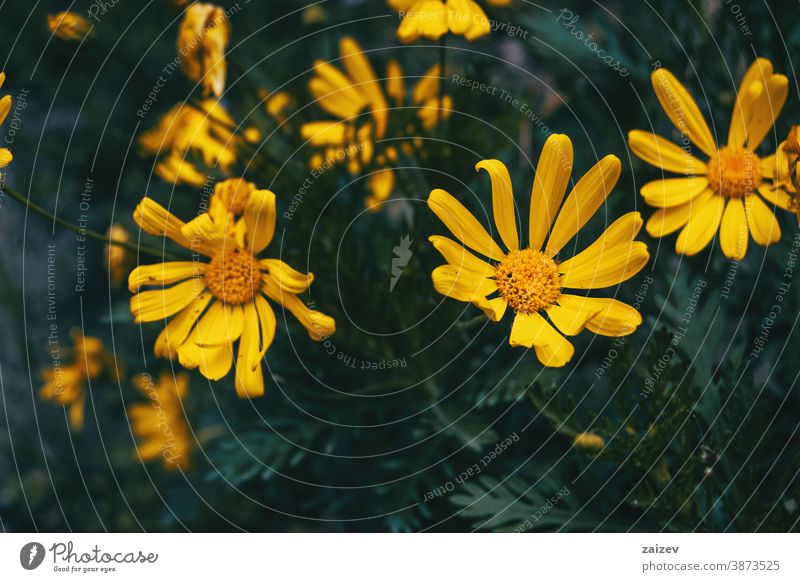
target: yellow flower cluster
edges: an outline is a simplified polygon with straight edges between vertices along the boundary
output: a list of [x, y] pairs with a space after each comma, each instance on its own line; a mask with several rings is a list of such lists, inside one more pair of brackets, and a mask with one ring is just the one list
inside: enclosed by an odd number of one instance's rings
[[212, 95], [218, 98], [222, 95], [225, 89], [227, 66], [225, 55], [230, 35], [229, 23], [224, 10], [220, 7], [209, 3], [195, 2], [187, 8], [179, 28], [177, 43], [177, 51], [181, 57], [181, 67], [189, 79], [202, 85], [204, 96]]

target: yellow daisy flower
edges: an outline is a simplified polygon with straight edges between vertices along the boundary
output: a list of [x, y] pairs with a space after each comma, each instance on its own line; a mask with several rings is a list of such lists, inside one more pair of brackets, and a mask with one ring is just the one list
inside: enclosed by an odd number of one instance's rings
[[47, 16], [47, 22], [50, 32], [59, 39], [67, 41], [81, 41], [88, 37], [93, 35], [92, 25], [86, 18], [74, 12], [66, 11], [55, 14], [51, 14]]
[[784, 192], [775, 189], [767, 182], [773, 179], [773, 161], [759, 158], [755, 151], [771, 129], [787, 98], [788, 80], [784, 75], [774, 74], [771, 62], [760, 57], [751, 65], [741, 82], [729, 129], [727, 145], [718, 147], [697, 105], [683, 85], [668, 70], [661, 68], [652, 73], [651, 80], [661, 106], [677, 129], [710, 159], [705, 163], [688, 152], [689, 144], [680, 147], [652, 133], [637, 130], [629, 133], [629, 146], [636, 155], [649, 164], [684, 177], [655, 180], [644, 185], [640, 191], [646, 203], [659, 209], [647, 222], [646, 229], [651, 236], [661, 237], [682, 229], [676, 241], [676, 253], [692, 255], [704, 250], [719, 229], [722, 252], [731, 259], [740, 259], [745, 256], [750, 235], [757, 244], [766, 246], [778, 241], [782, 233], [772, 210], [764, 201], [782, 207], [786, 197]]
[[234, 134], [231, 128], [235, 127], [234, 121], [225, 108], [215, 99], [207, 99], [199, 102], [199, 108], [182, 103], [175, 106], [160, 118], [156, 126], [142, 133], [138, 141], [141, 151], [145, 154], [159, 159], [154, 171], [164, 180], [171, 183], [183, 183], [198, 187], [203, 185], [207, 178], [188, 157], [196, 156], [208, 168], [218, 168], [225, 173], [229, 172], [236, 161], [238, 151], [243, 142], [242, 138]]
[[[390, 97], [397, 108], [402, 108], [406, 99], [405, 78], [400, 64], [395, 61], [388, 62], [385, 91], [375, 74], [374, 69], [358, 44], [352, 38], [346, 37], [340, 41], [340, 52], [344, 71], [328, 63], [317, 61], [314, 66], [315, 75], [309, 82], [309, 90], [320, 107], [338, 119], [306, 123], [301, 128], [301, 136], [323, 151], [312, 156], [311, 165], [314, 170], [326, 169], [337, 163], [345, 163], [350, 175], [358, 175], [366, 166], [372, 169], [367, 185], [370, 194], [365, 202], [368, 209], [377, 211], [394, 190], [395, 174], [390, 165], [398, 159], [398, 150], [393, 146], [381, 146], [380, 142], [386, 137], [389, 124]], [[452, 109], [452, 97], [440, 95], [440, 68], [437, 64], [423, 76], [412, 90], [410, 102], [416, 113], [416, 124], [397, 124], [402, 126], [395, 138], [416, 136], [421, 129], [431, 129], [441, 120], [450, 116]], [[416, 148], [422, 141], [413, 139]]]
[[195, 2], [186, 9], [178, 31], [177, 46], [178, 54], [181, 58], [181, 66], [188, 79], [202, 84], [204, 96], [213, 95], [220, 98], [225, 89], [227, 65], [225, 55], [230, 35], [229, 24], [224, 9], [211, 3]]
[[182, 401], [188, 394], [189, 375], [180, 372], [174, 376], [167, 372], [163, 372], [155, 384], [149, 374], [140, 374], [133, 379], [133, 383], [151, 402], [132, 404], [127, 408], [133, 434], [139, 439], [136, 449], [139, 456], [143, 461], [156, 461], [160, 459], [165, 470], [189, 469], [189, 457], [192, 441], [192, 436], [183, 411]]
[[[187, 223], [181, 221], [151, 199], [144, 198], [134, 212], [135, 222], [148, 234], [167, 237], [206, 260], [170, 262], [138, 267], [129, 275], [128, 283], [132, 296], [130, 306], [136, 323], [171, 319], [156, 340], [154, 351], [157, 357], [175, 358], [187, 369], [199, 368], [202, 375], [211, 380], [218, 380], [226, 376], [232, 367], [235, 342], [239, 341], [235, 378], [236, 392], [241, 397], [263, 396], [264, 390], [261, 361], [273, 340], [276, 327], [276, 318], [267, 298], [284, 307], [304, 326], [312, 339], [319, 341], [332, 335], [336, 329], [334, 319], [322, 313], [308, 308], [297, 295], [307, 290], [314, 275], [298, 272], [279, 259], [256, 258], [270, 243], [274, 234], [276, 218], [275, 195], [266, 189], [250, 192], [242, 214], [244, 235], [240, 241], [231, 235], [236, 229], [228, 230], [208, 212]], [[143, 292], [142, 287], [157, 287]]]
[[[0, 98], [0, 125], [3, 124], [12, 107], [12, 96], [7, 94]], [[13, 156], [10, 150], [6, 148], [0, 148], [0, 168], [3, 168], [9, 165], [13, 159]], [[0, 88], [2, 88], [6, 78], [5, 72], [0, 72]]]
[[396, 33], [399, 40], [404, 43], [411, 43], [422, 37], [435, 41], [448, 33], [463, 36], [470, 41], [489, 34], [491, 30], [490, 22], [482, 8], [474, 0], [388, 0], [389, 6], [400, 13], [401, 21]]
[[84, 421], [86, 392], [85, 387], [86, 382], [96, 378], [106, 371], [115, 371], [114, 359], [105, 350], [102, 340], [94, 337], [84, 336], [79, 329], [73, 329], [70, 333], [74, 348], [65, 350], [65, 356], [71, 356], [72, 362], [61, 364], [60, 353], [57, 365], [45, 369], [42, 373], [44, 383], [38, 394], [44, 400], [53, 400], [58, 404], [69, 408], [68, 415], [70, 425], [75, 432], [83, 429]]
[[[111, 281], [117, 288], [124, 279], [131, 264], [131, 257], [128, 249], [119, 245], [107, 244], [105, 247], [105, 263], [110, 275]], [[131, 239], [128, 231], [123, 226], [116, 224], [112, 224], [108, 230], [107, 235], [110, 240], [122, 242], [127, 242]]]
[[[464, 246], [448, 238], [436, 235], [428, 238], [448, 263], [432, 271], [433, 287], [444, 296], [476, 305], [493, 321], [500, 321], [509, 306], [515, 313], [509, 339], [510, 345], [534, 348], [540, 362], [546, 366], [559, 367], [569, 363], [575, 348], [564, 336], [574, 336], [586, 329], [600, 335], [621, 336], [631, 334], [643, 321], [637, 309], [615, 299], [588, 297], [565, 293], [564, 289], [598, 289], [614, 286], [638, 273], [649, 260], [647, 245], [634, 240], [643, 224], [639, 212], [631, 212], [616, 220], [598, 240], [570, 259], [562, 261], [557, 256], [601, 206], [617, 182], [621, 168], [620, 160], [612, 154], [603, 158], [578, 181], [568, 196], [564, 199], [573, 164], [573, 147], [567, 135], [553, 135], [545, 142], [534, 179], [530, 205], [528, 247], [521, 246], [518, 233], [511, 179], [506, 166], [498, 160], [483, 160], [475, 168], [486, 171], [491, 179], [494, 222], [507, 252], [498, 245], [474, 216], [450, 194], [440, 189], [432, 190], [428, 200], [429, 207]], [[475, 256], [465, 246], [490, 260]]]

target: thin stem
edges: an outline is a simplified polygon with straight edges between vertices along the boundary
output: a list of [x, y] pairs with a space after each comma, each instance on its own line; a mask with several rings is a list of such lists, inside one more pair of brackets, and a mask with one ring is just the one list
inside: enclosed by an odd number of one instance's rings
[[135, 252], [139, 252], [162, 258], [167, 258], [180, 261], [181, 257], [153, 247], [115, 240], [101, 233], [88, 229], [80, 227], [65, 220], [59, 218], [20, 194], [5, 183], [0, 190], [30, 209], [35, 213], [67, 229], [105, 243], [126, 248]]
[[438, 104], [437, 115], [437, 125], [439, 129], [440, 136], [444, 133], [441, 125], [443, 121], [443, 85], [447, 77], [445, 69], [446, 65], [446, 35], [442, 35], [439, 50], [439, 63], [440, 69], [439, 73], [441, 78], [439, 83], [437, 100]]

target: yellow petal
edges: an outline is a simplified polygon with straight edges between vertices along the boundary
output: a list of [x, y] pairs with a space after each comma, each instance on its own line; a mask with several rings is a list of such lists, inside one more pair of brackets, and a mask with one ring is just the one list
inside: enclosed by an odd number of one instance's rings
[[149, 234], [156, 236], [167, 237], [174, 241], [185, 248], [190, 249], [190, 242], [182, 233], [182, 227], [186, 224], [177, 218], [155, 201], [149, 198], [143, 198], [134, 211], [133, 217], [137, 225]]
[[204, 285], [198, 284], [197, 280], [191, 279], [162, 290], [143, 291], [131, 297], [130, 308], [136, 323], [164, 320], [178, 312], [197, 299], [204, 289]]
[[237, 395], [241, 398], [250, 398], [259, 397], [264, 394], [264, 383], [259, 354], [259, 322], [254, 302], [249, 302], [244, 305], [244, 325], [238, 348], [235, 372], [235, 387]]
[[600, 335], [615, 337], [628, 335], [634, 332], [642, 323], [641, 314], [635, 308], [615, 299], [586, 297], [567, 294], [563, 294], [558, 298], [558, 303], [566, 308], [583, 311], [588, 311], [595, 314], [586, 322], [586, 329]]
[[747, 221], [745, 214], [744, 205], [741, 199], [734, 198], [729, 200], [725, 208], [720, 225], [720, 245], [722, 250], [726, 257], [736, 260], [741, 260], [745, 256], [748, 244], [749, 237]]
[[691, 210], [690, 217], [687, 223], [683, 228], [676, 241], [676, 252], [691, 256], [703, 250], [713, 238], [719, 226], [725, 205], [725, 198], [718, 195], [700, 198], [693, 201], [694, 206]]
[[546, 312], [552, 324], [562, 333], [567, 336], [574, 336], [580, 334], [585, 328], [589, 320], [596, 315], [598, 311], [593, 311], [583, 305], [579, 310], [571, 306], [568, 306], [556, 304], [547, 309]]
[[314, 280], [314, 276], [310, 273], [306, 274], [296, 270], [284, 262], [278, 259], [264, 259], [260, 261], [260, 265], [268, 270], [268, 276], [272, 277], [278, 286], [284, 291], [290, 293], [301, 293], [307, 290], [309, 286]]
[[791, 196], [783, 190], [779, 188], [773, 188], [767, 185], [764, 185], [758, 188], [759, 193], [772, 205], [786, 210], [790, 210], [791, 200]]
[[402, 106], [404, 102], [405, 92], [405, 79], [402, 67], [398, 61], [392, 59], [387, 63], [386, 84], [386, 92], [394, 101], [397, 106]]
[[746, 72], [739, 86], [729, 129], [728, 145], [732, 147], [744, 147], [747, 139], [747, 132], [746, 127], [752, 111], [753, 100], [762, 89], [765, 82], [773, 73], [772, 63], [766, 58], [758, 58], [751, 65]]
[[438, 98], [440, 94], [441, 80], [441, 69], [440, 65], [436, 64], [423, 74], [422, 78], [416, 84], [412, 92], [412, 103], [419, 105], [429, 100]]
[[563, 262], [559, 265], [559, 269], [562, 273], [570, 269], [572, 265], [588, 263], [597, 259], [607, 250], [623, 244], [629, 244], [638, 234], [642, 225], [642, 219], [639, 212], [630, 212], [619, 218], [607, 228], [599, 238], [587, 248], [570, 259]]
[[570, 361], [574, 353], [574, 346], [549, 324], [542, 316], [537, 313], [526, 314], [517, 313], [512, 326], [509, 342], [512, 346], [534, 347], [540, 362], [546, 366], [555, 367], [561, 367]]
[[233, 355], [233, 346], [229, 342], [218, 346], [208, 347], [198, 347], [199, 351], [198, 368], [201, 374], [206, 378], [213, 381], [219, 380], [227, 375], [232, 367]]
[[493, 266], [472, 254], [462, 245], [446, 237], [436, 235], [432, 235], [428, 239], [433, 245], [443, 256], [447, 263], [459, 269], [464, 269], [473, 272], [479, 276], [484, 277], [490, 277], [494, 276], [495, 270]]
[[316, 341], [321, 341], [331, 336], [335, 331], [335, 322], [333, 318], [323, 313], [306, 306], [296, 295], [282, 291], [278, 285], [270, 278], [265, 278], [263, 292], [271, 299], [290, 311], [306, 330], [311, 338]]
[[573, 165], [573, 148], [572, 143], [566, 135], [554, 134], [548, 138], [544, 145], [537, 166], [531, 195], [529, 223], [529, 240], [531, 249], [538, 250], [542, 248], [543, 244], [563, 200], [570, 177]]
[[433, 269], [432, 278], [434, 289], [441, 294], [460, 301], [471, 302], [478, 298], [484, 298], [497, 290], [497, 285], [493, 280], [482, 277], [474, 272], [464, 269], [459, 269], [451, 265], [443, 265]]
[[187, 223], [182, 227], [181, 232], [188, 242], [188, 248], [193, 251], [209, 256], [213, 256], [223, 249], [228, 248], [232, 249], [237, 246], [234, 239], [230, 237], [234, 232], [225, 232], [226, 223], [222, 225], [216, 224], [208, 213], [204, 213]]
[[716, 196], [712, 191], [708, 190], [686, 204], [674, 207], [661, 209], [651, 216], [646, 225], [646, 231], [653, 237], [658, 238], [672, 233], [685, 226], [689, 219], [693, 210], [705, 204], [712, 196]]
[[695, 101], [684, 87], [671, 72], [663, 68], [659, 68], [651, 74], [652, 84], [657, 97], [662, 107], [676, 128], [683, 133], [696, 145], [709, 156], [713, 156], [718, 149], [706, 122]]
[[206, 290], [198, 298], [172, 318], [156, 339], [154, 347], [154, 354], [158, 357], [173, 359], [177, 356], [178, 347], [184, 343], [192, 330], [199, 317], [204, 311], [214, 296]]
[[473, 300], [472, 302], [476, 307], [480, 308], [489, 319], [496, 322], [501, 320], [508, 306], [506, 300], [501, 297], [497, 297], [493, 299], [487, 299], [483, 297]]
[[692, 176], [694, 177], [656, 180], [645, 184], [641, 189], [641, 194], [647, 204], [657, 207], [675, 207], [686, 203], [707, 189], [709, 183], [706, 177], [700, 176]]
[[345, 134], [346, 124], [341, 121], [320, 121], [306, 123], [301, 126], [301, 135], [303, 139], [308, 140], [311, 145], [316, 146], [335, 145], [339, 146], [343, 144], [345, 140]]
[[13, 155], [11, 151], [6, 148], [0, 148], [0, 168], [3, 168], [9, 165], [13, 160]]
[[276, 318], [273, 309], [262, 295], [255, 296], [255, 304], [260, 328], [261, 340], [261, 348], [249, 361], [249, 365], [252, 367], [260, 366], [260, 362], [264, 355], [268, 350], [274, 340], [277, 324]]
[[748, 227], [755, 242], [760, 245], [765, 246], [775, 243], [781, 238], [781, 230], [778, 222], [772, 210], [756, 195], [750, 195], [745, 198], [744, 205], [746, 213]]
[[388, 119], [388, 104], [372, 67], [359, 45], [350, 37], [344, 37], [340, 42], [340, 52], [343, 64], [358, 91], [365, 95], [370, 104], [376, 124], [376, 135], [379, 139], [384, 136]]
[[646, 264], [649, 259], [649, 254], [646, 243], [635, 241], [630, 243], [617, 245], [607, 249], [585, 262], [571, 262], [567, 267], [565, 263], [559, 266], [559, 272], [563, 273], [561, 280], [563, 287], [581, 289], [594, 289], [612, 286], [628, 279], [640, 271]]
[[254, 255], [260, 252], [269, 245], [274, 235], [276, 220], [275, 194], [268, 190], [255, 190], [250, 196], [244, 212], [244, 218], [247, 231], [248, 247]]
[[428, 206], [439, 218], [455, 237], [474, 250], [491, 259], [498, 261], [502, 259], [505, 255], [501, 248], [497, 245], [477, 219], [459, 202], [450, 194], [440, 189], [435, 189], [430, 194], [428, 200]]
[[439, 0], [423, 0], [413, 5], [409, 11], [404, 14], [403, 19], [397, 31], [397, 38], [404, 43], [415, 42], [421, 35], [431, 40], [437, 40], [448, 31], [445, 4]]
[[652, 165], [664, 170], [687, 175], [704, 174], [708, 171], [704, 162], [691, 155], [673, 143], [653, 133], [637, 130], [628, 133], [628, 142], [631, 149], [639, 158]]
[[200, 277], [205, 270], [206, 264], [192, 261], [184, 261], [180, 262], [173, 262], [161, 263], [150, 265], [143, 265], [136, 268], [130, 273], [128, 280], [129, 291], [133, 293], [138, 292], [142, 286], [166, 286], [191, 277]]
[[546, 254], [553, 257], [576, 234], [595, 213], [615, 186], [621, 171], [621, 162], [615, 155], [608, 155], [595, 164], [578, 182], [567, 198], [558, 215], [547, 243]]
[[738, 147], [745, 146], [752, 150], [756, 149], [773, 126], [785, 103], [788, 93], [788, 79], [783, 75], [772, 74], [772, 63], [766, 59], [757, 59], [748, 70], [742, 82], [733, 115], [729, 135], [729, 143]]
[[230, 344], [236, 341], [241, 334], [243, 323], [243, 314], [241, 305], [227, 305], [218, 300], [210, 306], [208, 310], [199, 320], [196, 327], [192, 333], [192, 342], [201, 347], [218, 346], [224, 344]]
[[513, 191], [510, 175], [505, 165], [500, 160], [483, 160], [476, 165], [476, 170], [486, 170], [491, 179], [492, 188], [493, 213], [496, 226], [501, 239], [510, 251], [519, 250], [519, 239], [517, 230]]
[[389, 168], [385, 168], [377, 171], [371, 174], [368, 179], [368, 189], [370, 194], [365, 203], [368, 209], [373, 210], [377, 210], [381, 208], [381, 203], [388, 199], [394, 189], [395, 181], [395, 174], [393, 169]]

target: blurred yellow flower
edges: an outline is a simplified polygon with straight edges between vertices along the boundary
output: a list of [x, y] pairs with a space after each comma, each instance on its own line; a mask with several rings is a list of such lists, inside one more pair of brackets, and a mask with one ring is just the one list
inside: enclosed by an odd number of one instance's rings
[[[11, 109], [12, 105], [12, 96], [7, 94], [0, 98], [0, 125], [3, 124]], [[13, 159], [13, 156], [10, 150], [6, 148], [0, 148], [0, 168], [3, 168], [9, 165]], [[6, 78], [5, 72], [0, 72], [0, 88], [2, 88]]]
[[[275, 315], [266, 297], [284, 307], [303, 325], [312, 339], [319, 341], [331, 336], [336, 328], [332, 318], [305, 305], [297, 295], [307, 290], [314, 275], [298, 272], [281, 260], [256, 258], [270, 243], [274, 234], [276, 218], [275, 195], [266, 189], [249, 192], [240, 220], [244, 233], [241, 240], [236, 240], [237, 227], [227, 228], [228, 222], [220, 223], [214, 213], [204, 213], [186, 224], [149, 198], [143, 199], [134, 212], [135, 222], [148, 234], [167, 237], [208, 262], [199, 260], [172, 262], [137, 267], [130, 275], [128, 282], [132, 296], [130, 307], [136, 323], [170, 320], [156, 340], [154, 351], [157, 357], [175, 358], [187, 369], [199, 368], [202, 375], [211, 380], [219, 380], [228, 374], [233, 364], [234, 342], [239, 341], [235, 375], [236, 392], [241, 398], [262, 396], [265, 388], [260, 362], [273, 340], [276, 327]], [[157, 287], [142, 292], [142, 287]]]
[[780, 143], [774, 155], [764, 159], [763, 163], [767, 171], [771, 171], [773, 182], [771, 191], [774, 197], [775, 205], [795, 213], [800, 223], [800, 201], [798, 195], [798, 185], [800, 178], [798, 163], [800, 159], [800, 126], [794, 125], [791, 129], [786, 139]]
[[258, 91], [259, 98], [264, 101], [264, 109], [271, 118], [280, 123], [286, 122], [286, 110], [292, 105], [293, 101], [291, 95], [285, 91], [281, 91], [271, 92], [263, 88]]
[[81, 41], [93, 35], [93, 31], [91, 23], [84, 17], [74, 12], [65, 11], [54, 14], [47, 15], [47, 22], [50, 32], [59, 39], [67, 41]]
[[113, 357], [105, 351], [103, 343], [100, 339], [83, 335], [79, 329], [73, 329], [70, 333], [73, 343], [73, 349], [63, 349], [63, 356], [70, 357], [71, 363], [62, 363], [62, 350], [50, 351], [54, 358], [53, 366], [42, 371], [44, 383], [39, 392], [40, 399], [51, 400], [62, 406], [68, 407], [68, 416], [71, 428], [76, 431], [83, 430], [86, 393], [86, 383], [106, 372], [116, 372]]
[[[498, 160], [483, 160], [475, 168], [486, 171], [491, 179], [494, 222], [507, 251], [502, 250], [476, 218], [450, 194], [440, 189], [432, 190], [428, 200], [429, 207], [463, 245], [441, 235], [428, 238], [448, 263], [432, 272], [434, 288], [443, 295], [476, 305], [493, 321], [500, 321], [509, 305], [515, 313], [509, 341], [511, 345], [534, 348], [540, 363], [557, 368], [570, 362], [575, 348], [564, 336], [575, 336], [585, 329], [602, 336], [628, 336], [641, 324], [642, 318], [636, 309], [615, 299], [588, 297], [564, 293], [563, 289], [596, 289], [614, 286], [637, 274], [649, 260], [647, 245], [634, 240], [643, 224], [639, 212], [631, 212], [618, 219], [592, 244], [568, 260], [558, 261], [558, 255], [602, 205], [618, 180], [621, 168], [620, 160], [612, 154], [603, 158], [577, 182], [564, 201], [573, 165], [573, 147], [567, 135], [552, 135], [545, 143], [536, 171], [530, 202], [528, 247], [520, 246], [511, 178], [506, 166]], [[467, 247], [488, 258], [489, 262], [472, 254]]]
[[183, 71], [189, 79], [202, 85], [204, 96], [213, 95], [220, 98], [225, 89], [227, 65], [225, 58], [225, 52], [228, 46], [230, 33], [228, 20], [222, 7], [210, 3], [196, 2], [187, 8], [179, 28], [177, 42], [177, 49]]
[[233, 133], [235, 123], [224, 107], [215, 99], [207, 99], [200, 102], [197, 107], [184, 103], [176, 105], [161, 118], [156, 126], [142, 133], [139, 139], [139, 146], [144, 153], [159, 159], [155, 169], [157, 174], [168, 182], [202, 186], [207, 178], [188, 157], [197, 156], [207, 168], [218, 168], [223, 172], [228, 173], [237, 159], [237, 152], [243, 142], [243, 138]]
[[601, 450], [605, 445], [605, 441], [601, 436], [591, 432], [582, 432], [575, 435], [573, 442], [573, 446], [577, 449], [588, 452], [596, 452]]
[[[124, 247], [119, 245], [107, 244], [105, 247], [105, 262], [112, 282], [117, 288], [125, 278], [131, 263], [131, 257], [129, 251]], [[121, 242], [129, 242], [130, 236], [128, 232], [123, 226], [116, 224], [112, 224], [108, 230], [107, 235], [110, 240]]]
[[[668, 70], [661, 68], [652, 73], [651, 80], [660, 104], [674, 125], [688, 141], [682, 147], [652, 133], [638, 130], [629, 133], [629, 144], [633, 152], [644, 161], [657, 167], [684, 176], [651, 181], [640, 189], [646, 203], [659, 209], [647, 222], [646, 229], [651, 236], [661, 237], [682, 229], [676, 241], [676, 253], [694, 255], [708, 246], [718, 229], [721, 249], [728, 258], [741, 259], [745, 256], [750, 235], [757, 244], [767, 246], [780, 239], [781, 231], [773, 212], [774, 205], [786, 209], [789, 197], [786, 192], [767, 182], [774, 179], [774, 158], [761, 159], [755, 151], [770, 131], [787, 98], [788, 80], [784, 75], [774, 74], [771, 62], [760, 57], [750, 66], [740, 85], [729, 128], [727, 145], [718, 147], [698, 106], [684, 86]], [[710, 158], [706, 163], [689, 153], [689, 140]]]
[[436, 41], [449, 32], [456, 35], [463, 36], [470, 41], [477, 39], [490, 33], [491, 27], [489, 20], [482, 8], [474, 0], [388, 0], [389, 6], [398, 12], [401, 18], [401, 22], [396, 33], [399, 40], [404, 43], [414, 42], [421, 37]]
[[[351, 175], [359, 175], [366, 166], [372, 169], [367, 183], [370, 193], [365, 202], [368, 209], [375, 211], [390, 196], [395, 184], [395, 174], [390, 165], [398, 159], [398, 151], [394, 145], [383, 146], [389, 124], [389, 112], [394, 111], [393, 116], [399, 116], [406, 99], [405, 77], [399, 62], [389, 61], [384, 90], [364, 52], [354, 39], [346, 37], [339, 42], [343, 71], [327, 62], [317, 61], [314, 65], [315, 76], [309, 81], [309, 90], [320, 107], [338, 119], [305, 123], [301, 128], [301, 135], [313, 146], [323, 150], [311, 158], [311, 166], [315, 169], [325, 169], [343, 162]], [[415, 138], [420, 129], [432, 129], [441, 120], [450, 116], [452, 109], [452, 98], [448, 95], [440, 96], [440, 67], [436, 65], [427, 71], [413, 88], [409, 107], [416, 112], [417, 124], [398, 123], [398, 132], [392, 135], [393, 139]], [[419, 148], [422, 140], [412, 139], [413, 146]], [[391, 109], [386, 95], [394, 102], [395, 108]]]
[[133, 383], [151, 402], [132, 404], [127, 408], [133, 434], [139, 439], [136, 449], [139, 456], [143, 461], [156, 461], [160, 459], [165, 470], [189, 469], [192, 436], [183, 411], [182, 401], [188, 394], [189, 376], [183, 372], [174, 375], [163, 371], [155, 384], [149, 374], [140, 374], [133, 379]]

